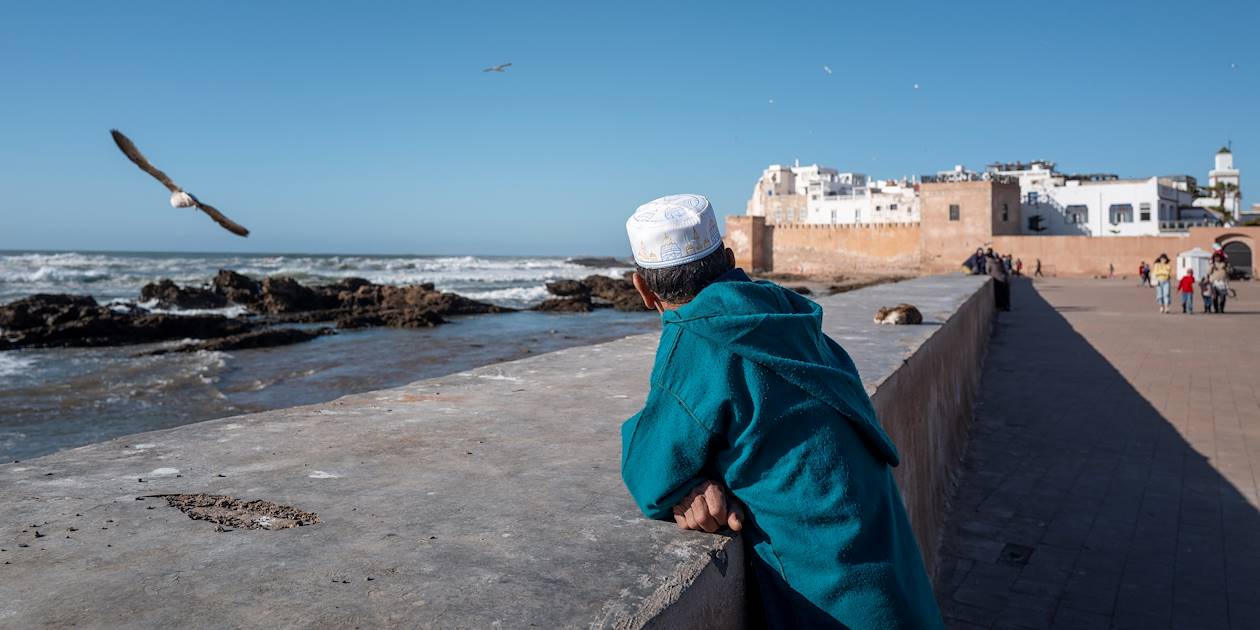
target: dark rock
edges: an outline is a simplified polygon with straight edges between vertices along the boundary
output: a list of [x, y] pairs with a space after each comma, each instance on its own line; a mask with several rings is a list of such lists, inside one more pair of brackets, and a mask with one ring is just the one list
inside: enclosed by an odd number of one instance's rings
[[366, 309], [358, 312], [349, 312], [337, 317], [336, 322], [337, 327], [347, 329], [382, 326], [402, 328], [419, 328], [434, 327], [447, 321], [434, 311], [421, 309]]
[[584, 296], [553, 298], [547, 299], [530, 310], [546, 312], [567, 312], [572, 313], [579, 312], [583, 313], [593, 311], [593, 306], [589, 295]]
[[234, 303], [252, 307], [261, 300], [262, 290], [259, 282], [244, 275], [231, 270], [220, 270], [212, 282], [214, 288], [228, 300]]
[[203, 350], [212, 351], [224, 351], [282, 346], [305, 342], [321, 336], [336, 333], [332, 328], [322, 328], [311, 330], [292, 328], [269, 328], [185, 345], [172, 349], [162, 349], [144, 353], [136, 356], [160, 355], [172, 352], [191, 352]]
[[286, 313], [315, 310], [326, 308], [323, 296], [312, 288], [302, 285], [292, 278], [286, 276], [266, 277], [261, 284], [262, 297], [260, 305], [262, 312], [271, 314]]
[[591, 288], [579, 280], [560, 280], [546, 283], [546, 288], [549, 293], [560, 297], [583, 296], [589, 296], [591, 293]]
[[636, 312], [648, 310], [639, 294], [635, 292], [632, 294], [621, 294], [610, 300], [612, 305], [616, 310], [626, 312]]
[[164, 279], [159, 282], [146, 284], [142, 289], [140, 297], [143, 302], [156, 300], [158, 308], [205, 309], [222, 308], [228, 304], [228, 299], [223, 295], [212, 289], [193, 287], [181, 287], [177, 285], [170, 279]]
[[593, 295], [609, 302], [615, 308], [620, 311], [633, 312], [647, 310], [633, 284], [630, 280], [613, 278], [601, 275], [591, 275], [581, 281], [591, 289]]
[[622, 267], [633, 266], [630, 262], [612, 257], [575, 257], [567, 260], [568, 263], [586, 267], [598, 268], [605, 267]]
[[182, 339], [224, 339], [222, 344], [191, 344], [188, 349], [230, 349], [260, 347], [301, 342], [317, 335], [308, 331], [271, 329], [258, 330], [261, 326], [279, 323], [334, 322], [341, 328], [387, 326], [408, 328], [431, 327], [445, 322], [444, 316], [507, 312], [515, 310], [435, 290], [433, 283], [405, 286], [376, 285], [363, 278], [347, 278], [330, 285], [307, 287], [289, 277], [269, 277], [260, 282], [230, 270], [220, 270], [213, 282], [213, 289], [180, 287], [168, 280], [146, 286], [141, 297], [156, 300], [162, 305], [183, 308], [218, 308], [230, 302], [244, 305], [265, 316], [258, 321], [211, 315], [185, 316], [151, 313], [133, 306], [129, 310], [101, 306], [91, 296], [37, 295], [0, 307], [0, 351], [25, 347], [122, 345]]
[[96, 314], [101, 308], [94, 298], [84, 295], [70, 295], [36, 294], [0, 307], [0, 329], [7, 331], [21, 331], [46, 326], [55, 326], [79, 319], [84, 316]]
[[350, 313], [350, 309], [344, 308], [335, 308], [333, 309], [326, 309], [269, 315], [265, 318], [269, 323], [276, 324], [301, 323], [315, 323], [335, 321], [339, 317]]
[[[624, 278], [615, 278], [603, 275], [591, 275], [581, 280], [562, 280], [547, 283], [546, 287], [550, 293], [564, 299], [548, 299], [531, 310], [558, 312], [587, 312], [593, 308], [612, 307], [618, 310], [632, 312], [646, 310], [628, 272]], [[591, 301], [592, 297], [598, 298], [598, 301]]]
[[632, 282], [625, 279], [619, 279], [601, 275], [590, 275], [583, 279], [582, 283], [588, 287], [593, 295], [614, 302], [618, 296], [633, 292], [637, 293]]
[[99, 305], [90, 296], [64, 296], [37, 295], [0, 306], [0, 327], [4, 328], [0, 341], [0, 350], [27, 347], [88, 347], [144, 343], [184, 338], [205, 339], [249, 332], [253, 325], [247, 322], [216, 315], [181, 316], [177, 315], [120, 313]]

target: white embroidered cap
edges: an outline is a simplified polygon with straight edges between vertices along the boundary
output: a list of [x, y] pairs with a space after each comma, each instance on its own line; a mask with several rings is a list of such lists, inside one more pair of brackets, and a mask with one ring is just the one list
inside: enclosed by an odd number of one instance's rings
[[639, 207], [627, 221], [626, 226], [635, 261], [644, 268], [663, 268], [681, 265], [703, 258], [723, 245], [715, 214], [710, 203], [705, 196], [693, 194], [678, 194], [658, 198]]

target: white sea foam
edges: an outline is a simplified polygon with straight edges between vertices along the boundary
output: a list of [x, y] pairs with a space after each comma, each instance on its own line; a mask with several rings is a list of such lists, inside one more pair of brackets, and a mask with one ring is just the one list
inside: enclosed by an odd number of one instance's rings
[[[434, 283], [438, 289], [519, 307], [546, 297], [542, 284], [548, 281], [583, 277], [594, 273], [618, 277], [629, 267], [588, 268], [556, 257], [401, 256], [301, 256], [108, 254], [59, 253], [23, 253], [0, 255], [0, 303], [41, 292], [90, 294], [103, 302], [116, 298], [135, 299], [144, 284], [168, 277], [180, 285], [205, 286], [219, 269], [231, 269], [253, 277], [287, 275], [307, 284], [331, 283], [347, 277], [360, 277], [381, 284]], [[184, 314], [204, 311], [175, 311]]]
[[[158, 299], [135, 303], [136, 305], [147, 310], [152, 313], [188, 316], [199, 315], [220, 315], [230, 318], [240, 317], [249, 313], [249, 309], [240, 305], [233, 305], [221, 308], [199, 309], [161, 308], [157, 307]], [[111, 304], [112, 309], [118, 304]]]
[[7, 376], [20, 375], [26, 373], [28, 369], [35, 365], [36, 361], [33, 357], [20, 354], [16, 351], [10, 351], [6, 352], [0, 352], [0, 376]]
[[525, 303], [536, 302], [548, 298], [549, 294], [544, 285], [524, 287], [513, 287], [480, 291], [466, 291], [461, 294], [475, 300], [494, 302], [499, 301], [517, 301]]

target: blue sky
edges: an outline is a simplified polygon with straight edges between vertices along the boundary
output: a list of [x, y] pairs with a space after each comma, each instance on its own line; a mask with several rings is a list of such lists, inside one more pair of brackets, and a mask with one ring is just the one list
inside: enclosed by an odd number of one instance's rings
[[[1232, 139], [1246, 206], [1260, 200], [1260, 2], [877, 3], [634, 3], [8, 2], [0, 6], [0, 249], [89, 249], [447, 254], [627, 254], [622, 223], [638, 204], [665, 193], [698, 192], [710, 196], [720, 214], [741, 214], [756, 177], [768, 163], [817, 162], [882, 178], [929, 173], [962, 163], [977, 169], [992, 160], [1051, 158], [1065, 170], [1140, 176], [1186, 172], [1205, 181], [1215, 149]], [[170, 209], [164, 189], [125, 160], [108, 137], [117, 126], [178, 183], [254, 231], [247, 240], [234, 237], [193, 211]], [[481, 73], [482, 66], [513, 62], [505, 74]]]

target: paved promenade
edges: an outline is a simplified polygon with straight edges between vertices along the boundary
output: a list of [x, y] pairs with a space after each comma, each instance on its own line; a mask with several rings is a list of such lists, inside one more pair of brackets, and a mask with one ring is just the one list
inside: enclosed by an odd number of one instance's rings
[[1229, 315], [1158, 315], [1150, 289], [1139, 289], [1128, 281], [1048, 279], [1015, 283], [1013, 313], [1002, 313], [984, 370], [984, 383], [975, 426], [946, 535], [939, 598], [952, 628], [1260, 628], [1260, 390], [1260, 286], [1241, 282]]

